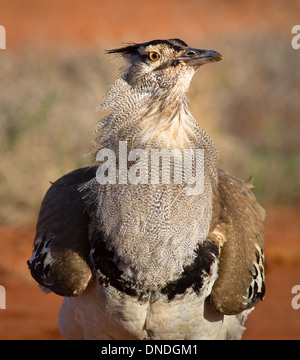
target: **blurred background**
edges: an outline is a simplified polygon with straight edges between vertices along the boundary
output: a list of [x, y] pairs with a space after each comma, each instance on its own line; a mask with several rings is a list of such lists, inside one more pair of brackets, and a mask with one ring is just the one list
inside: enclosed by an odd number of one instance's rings
[[287, 2], [277, 0], [253, 1], [235, 0], [163, 0], [141, 1], [131, 0], [44, 0], [0, 0], [0, 24], [6, 28], [6, 49], [0, 51], [0, 284], [6, 288], [6, 310], [0, 310], [0, 339], [61, 339], [56, 323], [62, 298], [53, 294], [44, 295], [30, 276], [25, 261], [31, 257], [34, 229], [41, 201], [51, 181], [76, 168], [91, 164], [92, 158], [87, 155], [92, 148], [92, 131], [101, 115], [94, 110], [101, 102], [107, 88], [114, 80], [122, 63], [120, 59], [103, 54], [105, 50], [118, 47], [124, 42], [142, 42], [156, 39], [181, 38], [193, 47], [217, 50], [225, 58], [222, 62], [201, 68], [194, 78], [189, 93], [192, 113], [215, 142], [221, 155], [221, 167], [244, 180], [254, 176], [255, 196], [267, 210], [266, 233], [266, 298], [249, 317], [243, 339], [300, 339], [300, 310], [292, 309], [292, 287], [300, 282], [300, 51], [292, 48], [292, 27], [300, 22], [300, 2], [291, 0]]

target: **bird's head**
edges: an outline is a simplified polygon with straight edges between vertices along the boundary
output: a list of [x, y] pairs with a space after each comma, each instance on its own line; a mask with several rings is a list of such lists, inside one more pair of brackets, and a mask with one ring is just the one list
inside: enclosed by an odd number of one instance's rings
[[128, 62], [128, 66], [125, 70], [124, 75], [125, 80], [133, 87], [139, 86], [143, 86], [148, 89], [165, 89], [169, 92], [172, 88], [176, 88], [180, 92], [186, 92], [189, 86], [191, 80], [196, 70], [202, 65], [212, 62], [218, 61], [222, 59], [221, 54], [215, 51], [191, 48], [183, 41], [179, 39], [171, 39], [167, 40], [154, 40], [149, 42], [137, 44], [135, 43], [117, 49], [109, 50], [108, 54], [121, 54]]

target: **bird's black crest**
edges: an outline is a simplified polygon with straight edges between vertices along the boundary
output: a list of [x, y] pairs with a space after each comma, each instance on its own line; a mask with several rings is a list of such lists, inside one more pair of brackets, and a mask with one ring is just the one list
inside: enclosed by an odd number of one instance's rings
[[106, 51], [108, 55], [109, 54], [117, 54], [126, 55], [135, 54], [137, 51], [139, 47], [146, 47], [150, 45], [166, 44], [167, 45], [177, 51], [179, 51], [189, 46], [185, 43], [185, 42], [179, 39], [170, 39], [166, 40], [153, 40], [148, 42], [142, 43], [130, 43], [123, 47]]

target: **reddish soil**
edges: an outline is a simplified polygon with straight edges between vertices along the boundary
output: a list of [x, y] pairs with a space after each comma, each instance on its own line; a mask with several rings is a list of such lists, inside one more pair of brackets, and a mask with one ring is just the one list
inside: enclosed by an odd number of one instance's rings
[[0, 0], [1, 25], [5, 26], [7, 35], [7, 49], [20, 46], [31, 46], [31, 43], [38, 43], [44, 46], [53, 46], [59, 48], [63, 45], [70, 44], [83, 46], [100, 44], [105, 45], [113, 43], [118, 46], [120, 42], [137, 41], [147, 41], [157, 38], [170, 38], [178, 37], [190, 42], [194, 39], [202, 38], [204, 43], [213, 36], [235, 33], [237, 34], [253, 32], [269, 31], [275, 35], [282, 34], [290, 37], [292, 26], [299, 23], [300, 2], [296, 0], [291, 0], [287, 2], [278, 0], [253, 1], [237, 0], [228, 1], [216, 0], [212, 2], [204, 0], [163, 0], [142, 1], [130, 0], [123, 1], [117, 0], [106, 1], [100, 0], [87, 0], [83, 1], [63, 0], [40, 1], [36, 0]]
[[[290, 292], [294, 285], [300, 284], [300, 228], [299, 223], [300, 213], [300, 209], [267, 209], [268, 213], [266, 231], [266, 296], [264, 301], [260, 303], [249, 317], [247, 324], [247, 330], [244, 335], [244, 339], [300, 339], [300, 310], [292, 309], [291, 302], [294, 295]], [[6, 310], [0, 310], [0, 339], [61, 339], [57, 326], [58, 312], [63, 298], [52, 293], [47, 295], [42, 292], [31, 277], [27, 268], [26, 261], [31, 255], [35, 227], [14, 229], [8, 228], [0, 228], [0, 252], [1, 256], [0, 273], [0, 282], [6, 289]]]

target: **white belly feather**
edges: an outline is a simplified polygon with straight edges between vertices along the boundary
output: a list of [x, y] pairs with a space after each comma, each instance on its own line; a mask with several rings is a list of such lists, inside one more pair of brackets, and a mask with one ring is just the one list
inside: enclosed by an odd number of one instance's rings
[[245, 329], [243, 325], [249, 312], [249, 310], [237, 316], [224, 316], [213, 309], [207, 298], [217, 275], [213, 275], [207, 278], [199, 296], [189, 288], [184, 295], [181, 295], [168, 302], [166, 295], [153, 302], [140, 302], [135, 298], [120, 292], [111, 286], [103, 287], [95, 279], [82, 296], [65, 298], [59, 314], [59, 327], [63, 336], [68, 339], [124, 339], [179, 340], [218, 339], [239, 339]]

